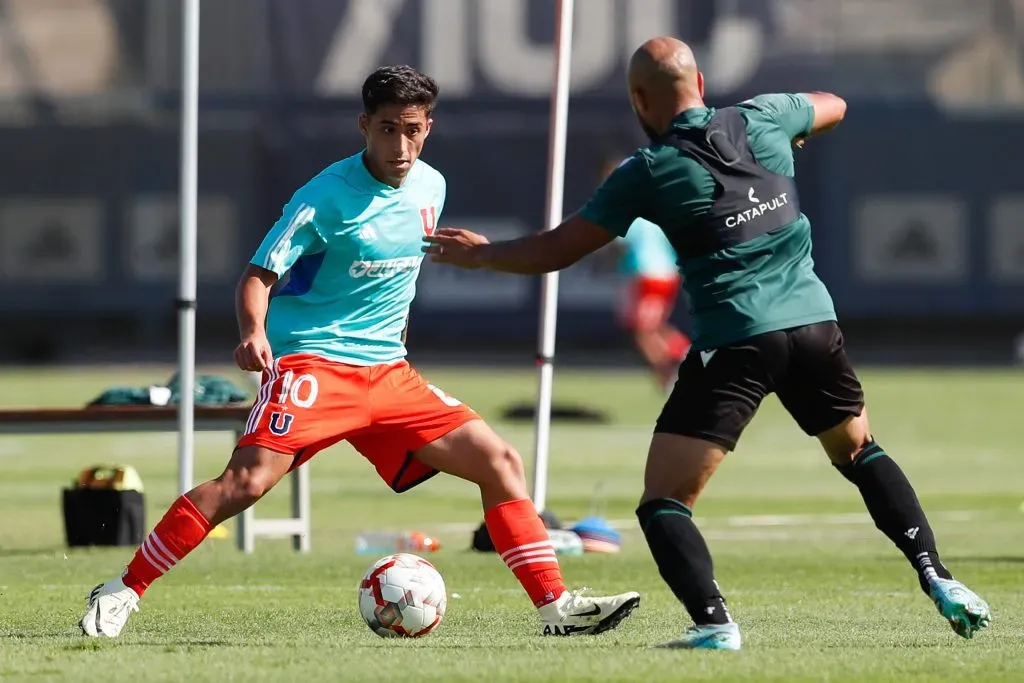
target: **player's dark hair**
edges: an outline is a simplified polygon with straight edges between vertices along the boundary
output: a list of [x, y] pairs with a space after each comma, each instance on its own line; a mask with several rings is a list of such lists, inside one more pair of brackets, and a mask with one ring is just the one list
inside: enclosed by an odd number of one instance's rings
[[435, 107], [439, 91], [438, 85], [434, 80], [408, 65], [395, 65], [377, 68], [365, 81], [362, 88], [362, 97], [365, 113], [372, 116], [380, 107], [389, 105], [412, 106], [421, 106], [425, 108], [428, 116], [432, 114]]

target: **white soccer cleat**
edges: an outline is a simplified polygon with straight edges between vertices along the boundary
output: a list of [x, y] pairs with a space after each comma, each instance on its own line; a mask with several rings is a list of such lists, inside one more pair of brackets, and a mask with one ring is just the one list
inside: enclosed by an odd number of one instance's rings
[[87, 597], [87, 609], [79, 624], [84, 634], [93, 637], [117, 637], [126, 623], [131, 612], [139, 612], [139, 596], [134, 590], [126, 586], [120, 577], [96, 586]]
[[640, 604], [640, 593], [630, 592], [608, 597], [590, 597], [566, 591], [555, 601], [539, 608], [542, 624], [542, 636], [557, 636], [594, 635], [616, 628]]

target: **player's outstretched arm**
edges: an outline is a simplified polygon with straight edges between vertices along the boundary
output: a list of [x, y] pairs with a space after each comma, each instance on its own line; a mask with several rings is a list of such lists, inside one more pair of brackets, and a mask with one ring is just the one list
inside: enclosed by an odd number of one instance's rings
[[812, 92], [804, 94], [811, 103], [814, 110], [813, 121], [809, 135], [816, 135], [830, 130], [838, 125], [845, 116], [847, 105], [844, 99], [834, 94], [825, 92]]
[[833, 129], [843, 120], [847, 107], [845, 100], [831, 93], [823, 92], [812, 92], [803, 94], [811, 104], [813, 111], [813, 120], [809, 132], [794, 138], [794, 146], [801, 147], [807, 138]]
[[266, 336], [265, 321], [269, 303], [270, 289], [278, 279], [276, 274], [272, 271], [250, 264], [243, 273], [236, 288], [235, 304], [241, 342], [235, 350], [235, 361], [240, 369], [248, 371], [261, 371], [273, 363], [271, 348]]
[[600, 226], [574, 214], [552, 230], [533, 234], [513, 240], [491, 243], [485, 237], [464, 229], [444, 228], [425, 238], [428, 243], [423, 249], [433, 261], [470, 269], [481, 268], [504, 272], [528, 275], [537, 275], [567, 268], [584, 257], [609, 243], [615, 236]]
[[846, 111], [846, 102], [841, 98], [828, 92], [815, 91], [803, 93], [771, 93], [759, 95], [738, 105], [743, 108], [756, 112], [755, 117], [775, 123], [785, 132], [795, 147], [802, 147], [805, 140], [810, 137], [830, 130], [838, 125], [844, 118]]

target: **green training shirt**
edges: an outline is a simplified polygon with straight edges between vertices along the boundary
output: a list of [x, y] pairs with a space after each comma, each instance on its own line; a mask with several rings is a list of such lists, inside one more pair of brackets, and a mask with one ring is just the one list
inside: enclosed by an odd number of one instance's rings
[[[684, 288], [690, 299], [695, 350], [713, 350], [758, 334], [836, 319], [833, 303], [827, 289], [814, 272], [811, 251], [810, 221], [801, 212], [797, 219], [774, 231], [714, 252], [688, 257], [677, 247]], [[715, 202], [716, 183], [710, 172], [699, 161], [670, 145], [656, 143], [640, 149], [609, 176], [579, 212], [580, 216], [622, 237], [634, 220], [641, 217], [661, 226], [673, 247], [682, 242], [681, 234], [708, 212]], [[798, 94], [764, 94], [737, 105], [746, 125], [747, 143], [758, 164], [771, 173], [794, 177], [793, 138], [810, 133], [815, 113], [808, 97]], [[675, 131], [707, 127], [716, 111], [710, 108], [693, 108], [680, 113], [671, 123]]]

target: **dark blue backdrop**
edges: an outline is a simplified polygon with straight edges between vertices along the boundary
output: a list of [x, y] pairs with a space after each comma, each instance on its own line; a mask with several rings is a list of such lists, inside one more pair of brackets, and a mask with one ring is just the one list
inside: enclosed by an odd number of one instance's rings
[[[846, 318], [995, 317], [1024, 314], [1024, 190], [1016, 158], [1024, 145], [1024, 121], [993, 115], [956, 118], [929, 105], [926, 83], [935, 60], [956, 44], [910, 49], [897, 61], [873, 47], [831, 52], [777, 21], [771, 2], [740, 0], [727, 18], [697, 0], [587, 0], [579, 9], [566, 183], [566, 211], [579, 205], [596, 184], [599, 164], [611, 153], [625, 154], [642, 141], [624, 96], [622, 64], [640, 38], [667, 29], [693, 42], [705, 67], [711, 100], [722, 105], [765, 91], [835, 90], [849, 99], [848, 121], [799, 153], [798, 174], [802, 205], [813, 222], [817, 267]], [[442, 85], [442, 99], [424, 158], [448, 176], [449, 196], [442, 222], [476, 228], [498, 239], [538, 229], [543, 218], [548, 134], [547, 85], [552, 29], [551, 3], [535, 0], [344, 0], [227, 0], [203, 4], [202, 101], [200, 152], [200, 316], [230, 322], [233, 284], [246, 260], [293, 190], [323, 166], [361, 148], [355, 126], [361, 77], [380, 62], [408, 61], [434, 73]], [[143, 126], [120, 122], [79, 128], [51, 123], [1, 129], [0, 208], [0, 315], [56, 319], [111, 314], [144, 321], [169, 320], [176, 291], [178, 147], [175, 92], [178, 40], [164, 40], [164, 54], [135, 40], [120, 47], [138, 63], [153, 114]], [[424, 343], [446, 346], [493, 340], [527, 340], [536, 334], [538, 280], [426, 266], [411, 332]], [[618, 336], [611, 323], [619, 294], [613, 259], [599, 254], [562, 275], [560, 341], [569, 344], [601, 344]], [[171, 13], [131, 12], [119, 17], [128, 36], [177, 26]], [[715, 39], [740, 35], [742, 50], [715, 48]]]

